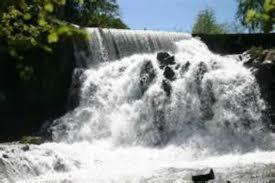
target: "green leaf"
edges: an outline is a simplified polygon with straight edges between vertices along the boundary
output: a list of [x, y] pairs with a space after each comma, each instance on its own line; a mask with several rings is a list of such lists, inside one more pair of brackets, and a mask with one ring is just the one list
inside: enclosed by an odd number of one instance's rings
[[31, 19], [31, 15], [28, 13], [24, 14], [24, 18], [23, 16], [24, 20], [30, 20]]
[[47, 24], [46, 20], [43, 18], [39, 18], [38, 20], [38, 24], [41, 26], [46, 26]]
[[48, 35], [48, 41], [49, 43], [53, 43], [58, 42], [58, 34], [56, 32], [52, 32], [52, 33]]
[[44, 5], [44, 9], [49, 12], [52, 13], [54, 9], [54, 5], [51, 3], [49, 2]]

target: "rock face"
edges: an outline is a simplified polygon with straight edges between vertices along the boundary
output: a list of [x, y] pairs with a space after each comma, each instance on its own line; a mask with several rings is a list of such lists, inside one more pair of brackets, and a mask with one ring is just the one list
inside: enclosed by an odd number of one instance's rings
[[171, 70], [171, 67], [167, 66], [166, 66], [164, 70], [164, 74], [163, 72], [165, 78], [171, 81], [175, 80], [175, 73], [172, 68]]
[[50, 54], [35, 48], [25, 55], [26, 65], [31, 65], [33, 68], [35, 77], [28, 81], [24, 81], [18, 77], [17, 62], [5, 52], [0, 52], [0, 105], [1, 117], [0, 142], [14, 141], [19, 140], [22, 136], [37, 135], [41, 126], [43, 125], [45, 121], [51, 121], [65, 114], [67, 111], [69, 93], [72, 80], [72, 75], [73, 71], [76, 66], [76, 60], [74, 56], [73, 43], [70, 41], [66, 42], [61, 42], [56, 45], [56, 49]]
[[[162, 88], [166, 94], [166, 96], [170, 97], [171, 95], [172, 90], [171, 83], [169, 83], [173, 81], [176, 79], [176, 75], [174, 70], [172, 69], [172, 65], [174, 65], [176, 64], [175, 59], [175, 57], [170, 55], [169, 53], [165, 52], [159, 52], [157, 55], [157, 59], [159, 64], [160, 69], [163, 69], [163, 75], [165, 79], [162, 82]], [[176, 71], [180, 66], [181, 65], [179, 65], [175, 66]]]
[[149, 61], [145, 61], [145, 62], [141, 69], [140, 76], [140, 87], [142, 95], [144, 94], [144, 93], [148, 88], [150, 84], [151, 84], [155, 77], [156, 76], [154, 68], [151, 62], [151, 61], [147, 60]]
[[165, 52], [159, 52], [157, 55], [157, 60], [159, 61], [160, 67], [161, 69], [166, 66], [170, 65], [174, 65], [175, 63], [175, 59], [173, 55], [172, 57], [169, 53]]
[[261, 90], [262, 96], [266, 101], [268, 105], [268, 110], [266, 111], [267, 115], [271, 121], [270, 127], [274, 132], [275, 130], [275, 49], [267, 50], [255, 50], [255, 49], [249, 51], [245, 53], [246, 57], [247, 55], [251, 58], [244, 63], [248, 68], [252, 68], [254, 71], [254, 73]]

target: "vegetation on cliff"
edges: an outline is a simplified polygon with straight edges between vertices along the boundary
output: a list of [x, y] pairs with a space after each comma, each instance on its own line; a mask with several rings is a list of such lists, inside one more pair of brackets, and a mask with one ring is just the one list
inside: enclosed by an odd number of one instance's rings
[[248, 28], [250, 32], [263, 32], [267, 33], [272, 31], [274, 30], [275, 18], [275, 1], [273, 0], [237, 0], [238, 4], [237, 17], [241, 22], [242, 24]]
[[[75, 66], [73, 47], [71, 40], [75, 38], [87, 38], [86, 32], [80, 26], [92, 26], [91, 22], [95, 23], [94, 19], [99, 20], [95, 25], [101, 27], [110, 27], [121, 28], [119, 22], [125, 26], [119, 18], [118, 7], [115, 1], [111, 0], [7, 0], [0, 0], [0, 111], [2, 111], [0, 137], [0, 141], [8, 141], [17, 140], [23, 135], [37, 135], [38, 130], [45, 121], [54, 119], [59, 117], [65, 113], [67, 109], [67, 103], [73, 70]], [[85, 16], [81, 13], [91, 13], [86, 22], [80, 22], [76, 15], [68, 13], [70, 8], [80, 16]], [[98, 7], [93, 7], [95, 11], [86, 6], [91, 1], [93, 6], [97, 2]], [[112, 2], [113, 8], [106, 6]], [[105, 18], [112, 21], [106, 22]]]

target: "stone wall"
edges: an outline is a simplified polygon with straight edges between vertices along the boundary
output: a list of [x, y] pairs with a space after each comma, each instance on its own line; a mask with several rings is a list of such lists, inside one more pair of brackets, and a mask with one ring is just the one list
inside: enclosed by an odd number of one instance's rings
[[264, 49], [274, 48], [275, 46], [275, 33], [271, 33], [269, 34], [229, 34], [223, 35], [221, 34], [217, 35], [195, 34], [192, 36], [198, 37], [204, 42], [205, 42], [211, 51], [221, 54], [239, 54], [244, 52], [248, 50], [252, 47], [261, 47]]
[[33, 66], [34, 70], [34, 77], [28, 81], [21, 80], [16, 69], [16, 61], [11, 58], [8, 54], [4, 52], [0, 53], [0, 109], [1, 113], [0, 120], [0, 142], [17, 140], [24, 135], [36, 135], [36, 134], [45, 121], [54, 119], [64, 114], [67, 109], [68, 94], [71, 83], [72, 73], [75, 66], [75, 62], [72, 41], [65, 41], [55, 46], [57, 47], [54, 52], [50, 54], [39, 50], [33, 50], [26, 55], [24, 62]]

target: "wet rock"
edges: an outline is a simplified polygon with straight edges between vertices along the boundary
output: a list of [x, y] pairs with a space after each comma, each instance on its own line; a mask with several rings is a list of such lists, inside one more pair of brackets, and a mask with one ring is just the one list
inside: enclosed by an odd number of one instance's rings
[[165, 91], [166, 95], [166, 96], [170, 97], [171, 95], [172, 88], [170, 82], [166, 80], [163, 80], [162, 83], [162, 89]]
[[141, 69], [140, 78], [140, 87], [142, 95], [143, 95], [153, 81], [156, 75], [155, 72], [155, 70], [151, 62], [152, 61], [146, 61], [142, 67]]
[[157, 54], [157, 60], [162, 61], [166, 58], [171, 56], [170, 55], [170, 54], [166, 52], [160, 52], [158, 53]]
[[3, 154], [2, 157], [6, 159], [10, 158], [9, 157], [7, 154]]
[[171, 68], [168, 66], [166, 66], [164, 70], [164, 74], [163, 72], [165, 78], [171, 81], [175, 80], [175, 73], [172, 68]]
[[198, 66], [197, 74], [196, 75], [196, 79], [197, 81], [201, 81], [202, 80], [204, 75], [207, 71], [208, 70], [206, 64], [204, 62], [200, 62]]
[[188, 62], [181, 67], [181, 72], [182, 74], [188, 71], [188, 70], [190, 66], [190, 62]]
[[26, 145], [22, 147], [22, 150], [25, 151], [29, 151], [30, 149], [29, 145]]
[[210, 172], [207, 174], [198, 175], [192, 176], [192, 181], [195, 183], [199, 183], [206, 182], [210, 180], [214, 180], [215, 178], [214, 172], [213, 169], [210, 169]]
[[177, 70], [180, 68], [180, 64], [177, 64], [175, 67], [176, 71]]
[[264, 50], [260, 48], [252, 48], [252, 49], [243, 54], [243, 55], [247, 55], [251, 58], [247, 60], [244, 60], [244, 65], [249, 68], [252, 69], [256, 79], [261, 91], [262, 96], [267, 103], [267, 110], [265, 111], [267, 118], [267, 119], [263, 121], [267, 121], [266, 124], [269, 128], [275, 132], [275, 49], [265, 50]]
[[159, 62], [161, 68], [163, 68], [165, 66], [170, 65], [174, 65], [175, 63], [175, 57], [170, 55], [169, 53], [165, 52], [159, 52], [157, 55], [157, 59]]

